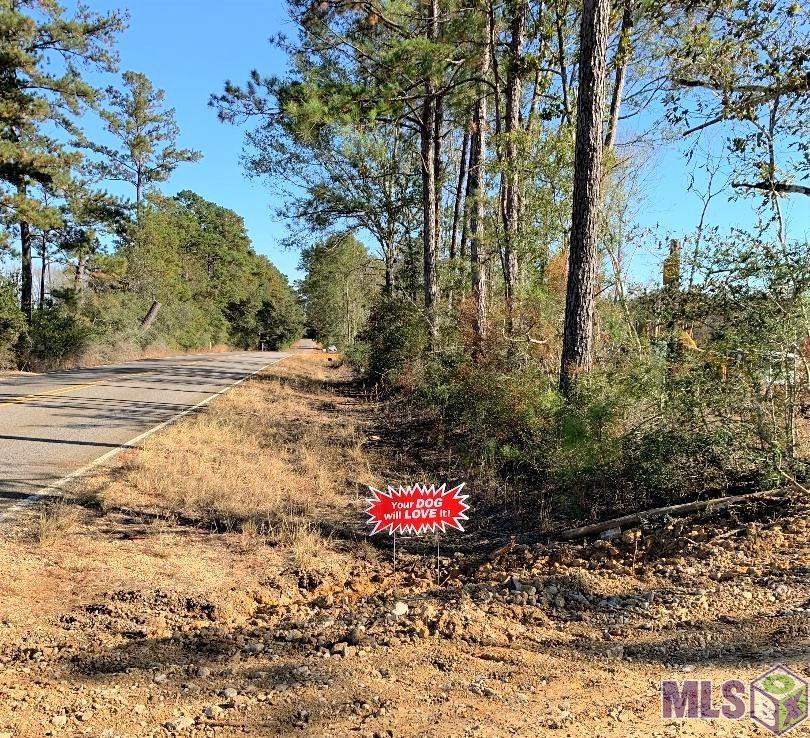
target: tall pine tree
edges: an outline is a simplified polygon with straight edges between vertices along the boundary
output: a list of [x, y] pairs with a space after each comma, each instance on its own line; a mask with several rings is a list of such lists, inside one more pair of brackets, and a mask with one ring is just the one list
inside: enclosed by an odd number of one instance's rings
[[89, 68], [112, 70], [115, 62], [112, 46], [116, 33], [123, 29], [125, 19], [120, 13], [96, 14], [81, 6], [70, 18], [54, 0], [6, 0], [0, 7], [0, 140], [0, 205], [6, 226], [15, 227], [20, 239], [21, 261], [21, 307], [30, 323], [32, 316], [33, 289], [31, 225], [46, 226], [54, 214], [31, 194], [32, 186], [50, 184], [76, 165], [78, 158], [48, 133], [59, 127], [72, 130], [74, 117], [85, 107], [97, 103], [97, 92], [82, 76], [83, 70]]
[[107, 92], [107, 109], [100, 111], [108, 132], [116, 139], [118, 146], [112, 147], [84, 140], [84, 145], [102, 157], [95, 164], [96, 171], [104, 179], [129, 183], [134, 187], [136, 204], [140, 205], [145, 189], [152, 184], [166, 181], [181, 163], [198, 161], [202, 156], [200, 152], [189, 149], [178, 148], [177, 141], [180, 131], [175, 119], [175, 109], [164, 107], [165, 91], [156, 88], [144, 74], [128, 71], [123, 74], [124, 90], [108, 87]]

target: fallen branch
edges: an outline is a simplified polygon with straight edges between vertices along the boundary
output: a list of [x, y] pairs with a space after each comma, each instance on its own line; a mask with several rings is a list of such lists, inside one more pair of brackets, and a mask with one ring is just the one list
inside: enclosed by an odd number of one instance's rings
[[810, 495], [810, 490], [809, 490], [792, 477], [782, 470], [780, 468], [779, 472], [781, 475], [796, 492], [807, 495]]
[[615, 528], [633, 527], [645, 521], [666, 515], [677, 516], [708, 509], [721, 509], [737, 503], [750, 501], [760, 498], [786, 495], [790, 490], [786, 488], [778, 491], [763, 491], [741, 495], [713, 499], [656, 508], [585, 526], [564, 530], [559, 537], [563, 539], [572, 539], [581, 538]]

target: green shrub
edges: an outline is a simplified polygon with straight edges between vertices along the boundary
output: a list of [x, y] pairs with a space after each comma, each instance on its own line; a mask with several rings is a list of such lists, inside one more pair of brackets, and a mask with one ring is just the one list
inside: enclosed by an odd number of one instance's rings
[[93, 339], [93, 329], [84, 316], [77, 315], [62, 304], [58, 304], [35, 311], [31, 328], [31, 340], [27, 363], [34, 368], [45, 369], [59, 368], [80, 358]]
[[484, 467], [533, 495], [555, 500], [557, 513], [569, 517], [595, 517], [693, 499], [763, 479], [768, 464], [753, 455], [756, 438], [731, 427], [716, 413], [711, 421], [702, 416], [695, 403], [714, 403], [719, 410], [731, 403], [727, 386], [716, 389], [713, 395], [701, 384], [715, 380], [696, 367], [680, 376], [672, 376], [665, 359], [645, 354], [617, 358], [612, 365], [599, 367], [579, 379], [574, 396], [566, 401], [557, 393], [555, 376], [544, 370], [540, 361], [516, 360], [502, 341], [492, 338], [486, 352], [476, 363], [460, 339], [448, 339], [448, 345], [457, 347], [422, 357], [407, 344], [405, 323], [391, 319], [398, 311], [386, 305], [387, 310], [373, 313], [386, 321], [370, 331], [368, 367], [378, 366], [411, 380], [398, 386], [406, 387], [410, 401], [425, 414], [436, 444], [452, 446], [467, 468]]
[[4, 279], [0, 279], [0, 370], [16, 367], [16, 359], [14, 353], [14, 349], [19, 339], [25, 332], [25, 319], [17, 303], [17, 296], [12, 284]]
[[403, 382], [411, 383], [405, 375], [414, 371], [414, 364], [422, 354], [427, 343], [427, 332], [423, 314], [412, 305], [394, 297], [382, 294], [372, 308], [364, 330], [358, 336], [355, 345], [348, 351], [352, 361], [363, 368], [372, 381], [386, 383], [390, 385]]

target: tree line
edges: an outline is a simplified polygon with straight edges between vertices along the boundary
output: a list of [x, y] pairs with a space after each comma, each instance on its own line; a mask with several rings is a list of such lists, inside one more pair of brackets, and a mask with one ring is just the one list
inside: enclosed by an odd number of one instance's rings
[[[117, 71], [116, 41], [128, 22], [124, 12], [96, 13], [81, 5], [71, 14], [51, 0], [11, 0], [0, 7], [0, 21], [4, 30], [0, 44], [0, 214], [2, 229], [0, 257], [19, 266], [0, 282], [0, 365], [28, 367], [60, 366], [93, 353], [100, 360], [149, 346], [177, 350], [227, 343], [247, 347], [275, 347], [295, 339], [303, 330], [303, 314], [297, 297], [284, 276], [252, 248], [240, 215], [187, 191], [168, 199], [157, 190], [179, 166], [200, 160], [200, 152], [180, 147], [175, 111], [166, 104], [165, 94], [141, 73], [125, 70], [117, 84], [101, 88], [88, 81]], [[114, 183], [122, 183], [131, 191], [129, 196], [114, 196], [106, 189]]]
[[[564, 487], [567, 503], [591, 508], [756, 483], [799, 472], [804, 461], [800, 415], [807, 384], [807, 238], [790, 234], [784, 200], [807, 198], [810, 77], [808, 9], [788, 0], [681, 0], [674, 2], [567, 0], [288, 0], [295, 33], [273, 39], [288, 55], [290, 73], [270, 77], [253, 70], [245, 84], [230, 83], [210, 100], [223, 121], [247, 126], [248, 170], [279, 189], [290, 224], [290, 241], [309, 240], [303, 259], [308, 314], [329, 316], [315, 331], [344, 345], [373, 378], [407, 392], [456, 433], [458, 452], [551, 497]], [[682, 141], [695, 174], [690, 196], [703, 200], [702, 216], [684, 236], [642, 229], [633, 215], [643, 196], [645, 164], [657, 147], [675, 139]], [[634, 284], [632, 253], [651, 244], [667, 252], [660, 279]], [[730, 198], [746, 204], [756, 225], [746, 230], [712, 222], [710, 205]], [[355, 293], [347, 274], [365, 272]], [[372, 252], [353, 246], [359, 236]]]

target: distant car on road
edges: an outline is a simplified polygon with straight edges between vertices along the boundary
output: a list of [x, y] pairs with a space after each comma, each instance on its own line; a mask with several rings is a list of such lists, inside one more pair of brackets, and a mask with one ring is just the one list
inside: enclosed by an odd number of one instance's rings
[[331, 345], [326, 349], [327, 353], [337, 353], [338, 351], [337, 347], [335, 345]]

